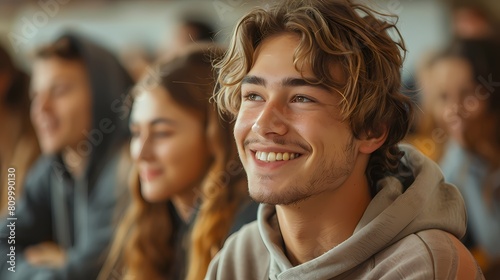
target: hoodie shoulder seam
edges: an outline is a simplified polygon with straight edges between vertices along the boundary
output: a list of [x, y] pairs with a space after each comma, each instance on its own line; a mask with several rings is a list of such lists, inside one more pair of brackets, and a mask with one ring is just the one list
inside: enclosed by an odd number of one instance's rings
[[414, 233], [418, 238], [424, 245], [427, 252], [430, 258], [432, 263], [433, 274], [434, 278], [433, 276], [434, 280], [436, 275], [436, 270], [434, 257], [432, 253], [432, 251], [427, 243], [418, 233]]

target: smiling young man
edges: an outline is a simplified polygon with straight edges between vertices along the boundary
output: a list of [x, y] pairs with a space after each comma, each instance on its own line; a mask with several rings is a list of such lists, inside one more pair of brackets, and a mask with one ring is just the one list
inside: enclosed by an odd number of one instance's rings
[[222, 111], [232, 113], [236, 118], [234, 133], [241, 159], [248, 176], [250, 196], [261, 204], [257, 222], [247, 226], [230, 238], [211, 265], [207, 279], [476, 279], [482, 279], [482, 273], [467, 250], [458, 240], [465, 232], [465, 212], [462, 198], [455, 187], [445, 183], [438, 167], [411, 147], [396, 145], [407, 133], [412, 113], [411, 101], [400, 93], [403, 42], [395, 43], [388, 34], [389, 29], [397, 30], [393, 24], [380, 20], [375, 12], [364, 6], [345, 1], [289, 1], [280, 2], [269, 9], [256, 9], [244, 17], [237, 26], [228, 53], [217, 65], [221, 87], [215, 97]]

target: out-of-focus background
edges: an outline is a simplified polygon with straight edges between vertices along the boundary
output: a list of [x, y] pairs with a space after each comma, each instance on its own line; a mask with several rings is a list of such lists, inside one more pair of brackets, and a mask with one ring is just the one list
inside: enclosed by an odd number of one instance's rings
[[[398, 26], [408, 51], [402, 71], [405, 92], [415, 98], [417, 105], [417, 117], [410, 135], [406, 141], [414, 145], [442, 167], [446, 180], [458, 186], [465, 200], [469, 217], [469, 232], [463, 240], [487, 275], [487, 279], [500, 279], [500, 160], [500, 100], [499, 96], [500, 78], [499, 32], [500, 20], [500, 1], [494, 0], [357, 0], [367, 3], [379, 12], [399, 16]], [[83, 35], [112, 51], [136, 81], [157, 58], [171, 56], [192, 42], [198, 40], [213, 40], [225, 46], [238, 19], [255, 6], [267, 6], [273, 1], [255, 0], [177, 0], [163, 1], [141, 0], [0, 0], [0, 44], [7, 52], [0, 52], [0, 154], [0, 213], [6, 206], [5, 170], [15, 162], [26, 172], [40, 152], [30, 123], [29, 78], [32, 72], [33, 55], [36, 49], [51, 42], [67, 31]], [[463, 40], [455, 48], [452, 43], [457, 37]], [[18, 186], [24, 173], [17, 171]], [[17, 155], [25, 153], [23, 160]], [[21, 138], [32, 139], [23, 142]]]
[[[216, 40], [221, 43], [225, 43], [239, 17], [253, 7], [265, 5], [271, 1], [231, 0], [172, 0], [168, 1], [92, 0], [0, 0], [0, 39], [4, 46], [8, 47], [17, 63], [27, 70], [29, 69], [29, 52], [41, 44], [49, 42], [65, 30], [74, 30], [94, 38], [123, 57], [129, 58], [140, 55], [151, 57], [172, 46], [174, 42], [179, 21], [186, 17], [198, 19], [212, 25], [217, 32]], [[453, 13], [450, 7], [458, 3], [468, 3], [480, 7], [492, 18], [500, 19], [500, 2], [491, 0], [464, 1], [450, 0], [368, 0], [368, 2], [379, 10], [398, 15], [400, 28], [409, 50], [404, 70], [404, 77], [408, 78], [414, 67], [423, 54], [448, 42], [453, 34]]]

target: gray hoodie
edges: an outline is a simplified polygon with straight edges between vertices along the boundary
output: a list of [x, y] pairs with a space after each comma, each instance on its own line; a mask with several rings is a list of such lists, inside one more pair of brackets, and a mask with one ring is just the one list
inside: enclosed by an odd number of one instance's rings
[[[112, 54], [90, 41], [75, 35], [70, 34], [60, 37], [70, 41], [80, 53], [87, 69], [90, 80], [92, 99], [92, 117], [93, 127], [89, 134], [98, 130], [102, 136], [89, 138], [93, 141], [88, 165], [82, 178], [73, 178], [62, 161], [60, 154], [43, 156], [39, 158], [27, 175], [22, 196], [17, 198], [15, 213], [15, 229], [10, 230], [8, 217], [0, 217], [0, 279], [5, 280], [25, 279], [34, 280], [80, 280], [95, 279], [105, 258], [104, 254], [113, 234], [113, 226], [112, 219], [118, 199], [118, 190], [127, 188], [119, 187], [126, 184], [126, 175], [119, 179], [118, 174], [122, 148], [126, 144], [127, 134], [126, 126], [127, 122], [126, 109], [120, 107], [121, 96], [127, 93], [133, 84], [131, 78]], [[67, 261], [63, 267], [56, 269], [32, 265], [27, 262], [23, 252], [26, 247], [48, 241], [54, 242], [64, 249], [67, 255]], [[15, 256], [8, 256], [11, 252], [11, 246], [15, 246]], [[10, 236], [15, 236], [15, 244], [10, 241]]]
[[[407, 188], [395, 177], [408, 177], [409, 173], [386, 177], [378, 182], [378, 192], [367, 207], [352, 236], [334, 248], [312, 260], [294, 267], [290, 263], [283, 250], [283, 242], [274, 206], [261, 204], [257, 221], [246, 226], [227, 240], [224, 247], [212, 262], [206, 279], [284, 279], [288, 280], [295, 279], [455, 279], [458, 265], [458, 257], [448, 233], [460, 238], [464, 235], [466, 227], [466, 216], [463, 199], [454, 186], [444, 183], [442, 173], [437, 165], [409, 146], [400, 146], [405, 153], [402, 162], [409, 169], [414, 180]], [[481, 280], [482, 274], [478, 267], [476, 277]]]

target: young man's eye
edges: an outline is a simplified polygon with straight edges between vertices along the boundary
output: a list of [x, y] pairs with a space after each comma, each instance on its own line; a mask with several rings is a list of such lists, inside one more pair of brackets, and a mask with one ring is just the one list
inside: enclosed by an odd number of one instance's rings
[[298, 96], [295, 96], [293, 100], [292, 101], [292, 102], [297, 103], [307, 103], [314, 102], [313, 100], [304, 96], [296, 95]]
[[244, 100], [251, 101], [262, 101], [263, 99], [262, 97], [254, 93], [248, 93], [243, 96]]

